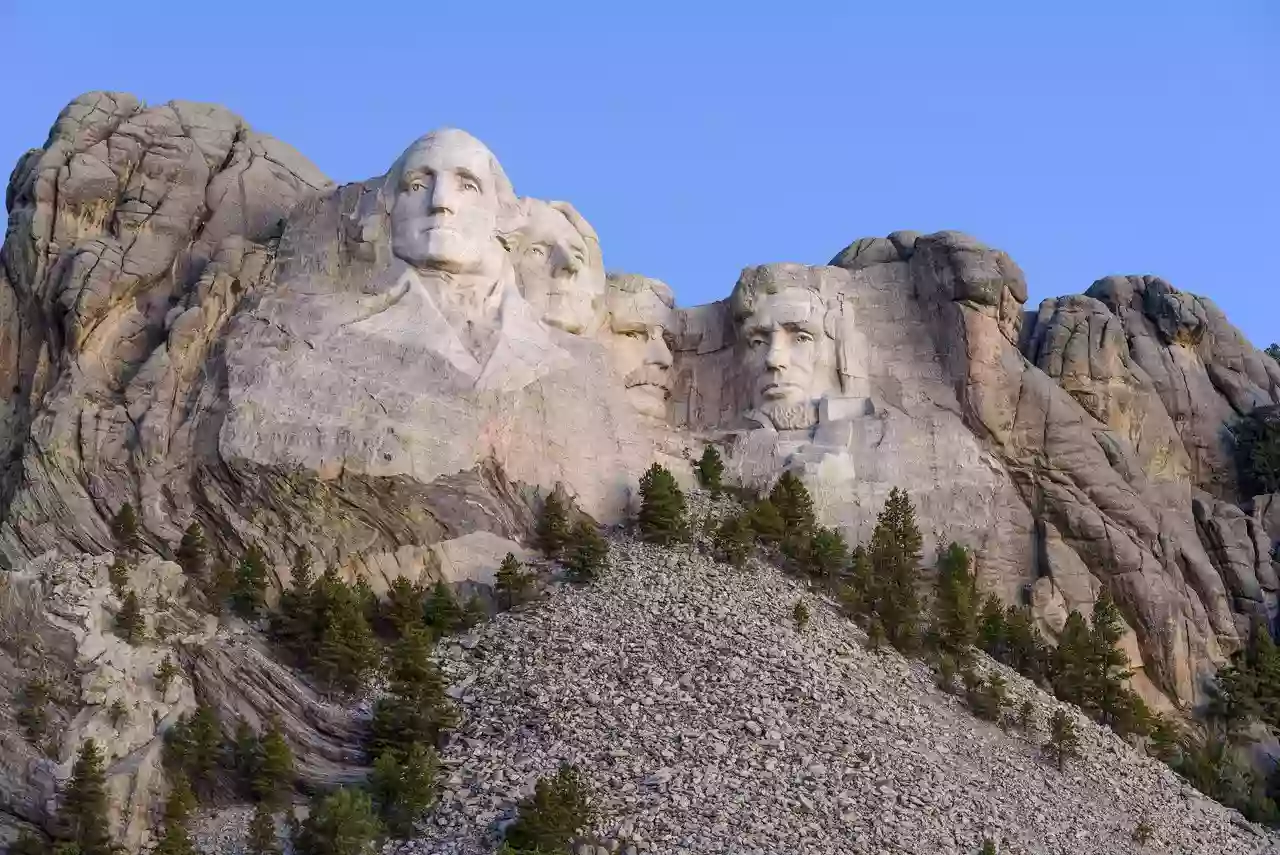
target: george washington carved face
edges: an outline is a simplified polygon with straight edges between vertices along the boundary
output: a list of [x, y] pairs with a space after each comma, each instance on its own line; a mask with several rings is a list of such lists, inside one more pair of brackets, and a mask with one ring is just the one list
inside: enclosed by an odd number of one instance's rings
[[429, 134], [412, 143], [389, 173], [384, 191], [390, 216], [393, 254], [420, 270], [469, 275], [496, 274], [503, 261], [503, 250], [496, 237], [516, 207], [513, 189], [492, 153], [478, 140], [461, 130], [447, 129]]

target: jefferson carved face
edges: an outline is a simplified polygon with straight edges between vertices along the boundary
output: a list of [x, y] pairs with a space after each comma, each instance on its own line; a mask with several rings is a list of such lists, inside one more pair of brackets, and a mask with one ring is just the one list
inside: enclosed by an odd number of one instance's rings
[[738, 315], [739, 335], [745, 346], [745, 364], [750, 380], [752, 407], [768, 415], [779, 430], [809, 427], [815, 418], [814, 399], [827, 390], [822, 380], [825, 305], [819, 294], [805, 287], [770, 281], [766, 270], [762, 281], [756, 281], [749, 296], [743, 293], [743, 282], [734, 298], [741, 311]]
[[624, 379], [629, 402], [640, 413], [657, 418], [667, 418], [666, 403], [670, 395], [672, 356], [668, 338], [674, 318], [674, 298], [670, 288], [660, 281], [633, 275], [622, 275], [609, 279], [607, 294], [608, 321], [606, 339], [616, 370]]
[[526, 299], [549, 325], [580, 335], [594, 333], [605, 290], [605, 277], [597, 239], [592, 229], [568, 203], [549, 203], [532, 199], [526, 199], [527, 219], [513, 240], [514, 264]]
[[408, 148], [387, 178], [393, 254], [422, 271], [434, 270], [457, 274], [496, 273], [502, 261], [502, 249], [496, 238], [502, 213], [515, 202], [511, 187], [492, 153], [479, 141], [462, 131], [450, 129], [425, 135]]

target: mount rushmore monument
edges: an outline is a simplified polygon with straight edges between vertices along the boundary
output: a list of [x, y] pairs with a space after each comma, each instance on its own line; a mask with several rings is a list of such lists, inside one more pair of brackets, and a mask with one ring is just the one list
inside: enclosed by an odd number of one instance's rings
[[1269, 498], [1240, 494], [1227, 429], [1238, 415], [1280, 402], [1280, 365], [1253, 347], [1212, 303], [1149, 275], [1113, 276], [1028, 310], [1026, 280], [1010, 256], [955, 231], [857, 239], [825, 265], [775, 264], [744, 268], [721, 302], [681, 308], [668, 284], [634, 273], [606, 272], [608, 245], [570, 203], [522, 198], [490, 149], [462, 130], [436, 130], [411, 143], [382, 176], [337, 187], [291, 147], [255, 131], [223, 107], [178, 101], [150, 107], [123, 93], [87, 93], [63, 109], [43, 147], [24, 154], [11, 174], [0, 280], [0, 442], [4, 443], [0, 556], [15, 571], [40, 556], [111, 550], [110, 520], [126, 502], [137, 508], [146, 550], [167, 558], [193, 520], [226, 555], [260, 543], [284, 587], [295, 548], [381, 589], [396, 577], [488, 583], [501, 555], [527, 541], [541, 497], [560, 484], [597, 521], [619, 522], [635, 502], [637, 477], [657, 460], [685, 479], [705, 443], [721, 448], [731, 482], [762, 490], [789, 468], [806, 480], [822, 520], [864, 541], [891, 487], [909, 490], [926, 536], [927, 561], [952, 539], [972, 548], [982, 589], [1030, 606], [1048, 635], [1108, 588], [1124, 611], [1137, 688], [1158, 705], [1194, 702], [1203, 676], [1238, 648], [1253, 616], [1274, 618], [1279, 584], [1271, 553], [1280, 525]]

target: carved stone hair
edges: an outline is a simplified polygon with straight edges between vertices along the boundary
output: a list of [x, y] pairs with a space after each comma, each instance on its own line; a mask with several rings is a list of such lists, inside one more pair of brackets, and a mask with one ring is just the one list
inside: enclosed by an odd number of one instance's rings
[[607, 292], [620, 292], [624, 294], [641, 294], [647, 290], [652, 292], [667, 308], [674, 308], [675, 304], [674, 291], [662, 281], [636, 274], [609, 272], [607, 276], [608, 287]]
[[760, 296], [776, 294], [792, 288], [807, 290], [816, 296], [820, 304], [826, 305], [821, 286], [821, 277], [815, 269], [797, 264], [776, 264], [744, 268], [730, 296], [731, 316], [737, 325], [755, 312], [756, 304]]
[[484, 143], [465, 131], [454, 128], [443, 128], [431, 132], [419, 138], [409, 145], [387, 172], [379, 192], [384, 213], [391, 214], [403, 175], [404, 165], [412, 152], [437, 144], [456, 140], [477, 146], [486, 153], [490, 176], [499, 207], [497, 232], [504, 235], [518, 228], [523, 218], [520, 206], [512, 185], [497, 159]]

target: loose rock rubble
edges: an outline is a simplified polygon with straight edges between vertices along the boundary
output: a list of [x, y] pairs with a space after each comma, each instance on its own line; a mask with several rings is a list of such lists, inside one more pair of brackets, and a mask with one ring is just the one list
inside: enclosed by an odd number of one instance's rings
[[[758, 561], [738, 571], [691, 551], [671, 551], [621, 538], [613, 543], [612, 569], [591, 587], [562, 587], [540, 602], [501, 616], [440, 650], [462, 713], [461, 726], [442, 753], [445, 780], [440, 806], [422, 825], [420, 839], [400, 845], [400, 853], [490, 853], [523, 794], [564, 760], [578, 765], [594, 788], [601, 816], [593, 832], [600, 844], [579, 851], [639, 853], [972, 853], [989, 837], [1001, 844], [1001, 852], [1116, 855], [1124, 852], [1229, 853], [1280, 852], [1276, 838], [1201, 795], [1166, 768], [1075, 712], [1084, 755], [1061, 773], [1040, 757], [1046, 722], [1058, 702], [1004, 668], [1014, 708], [1032, 698], [1040, 733], [1011, 734], [971, 716], [960, 700], [936, 689], [930, 669], [890, 651], [867, 652], [864, 635], [819, 594]], [[798, 597], [808, 602], [813, 619], [799, 632], [791, 614]], [[1132, 839], [1140, 821], [1154, 828], [1154, 838], [1142, 847]]]

